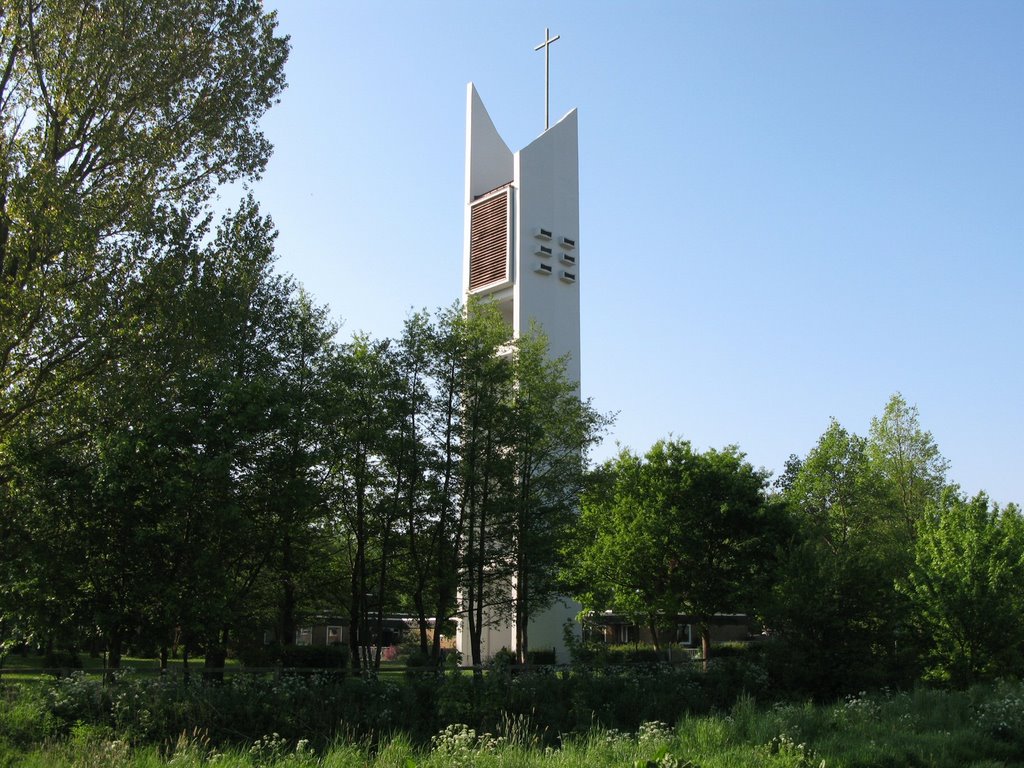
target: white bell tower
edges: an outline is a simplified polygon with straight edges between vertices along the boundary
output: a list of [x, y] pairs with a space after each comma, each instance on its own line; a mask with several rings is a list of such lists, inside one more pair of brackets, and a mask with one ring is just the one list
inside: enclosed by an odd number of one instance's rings
[[546, 333], [553, 357], [567, 356], [567, 377], [578, 384], [580, 376], [580, 322], [579, 299], [580, 265], [577, 112], [572, 110], [523, 149], [513, 153], [498, 134], [472, 82], [467, 88], [467, 123], [463, 295], [485, 296], [498, 303], [504, 316], [517, 336], [529, 329], [532, 320]]

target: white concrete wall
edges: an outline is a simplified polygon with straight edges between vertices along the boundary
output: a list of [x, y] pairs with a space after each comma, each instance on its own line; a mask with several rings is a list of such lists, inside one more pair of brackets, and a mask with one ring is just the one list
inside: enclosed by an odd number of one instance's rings
[[[547, 334], [552, 357], [569, 356], [566, 372], [569, 379], [578, 383], [580, 379], [580, 302], [581, 266], [579, 228], [577, 112], [573, 110], [526, 147], [515, 154], [514, 184], [518, 194], [514, 211], [516, 237], [514, 261], [515, 288], [513, 327], [518, 334], [528, 331], [532, 320], [536, 321]], [[553, 256], [544, 258], [534, 255], [535, 247], [541, 244], [548, 245], [554, 252]], [[550, 241], [540, 241], [533, 234], [538, 227], [551, 230], [554, 236]], [[541, 275], [534, 271], [537, 262], [550, 263], [553, 274]], [[560, 249], [558, 242], [563, 235], [577, 242], [574, 249]], [[575, 283], [565, 283], [557, 277], [562, 269], [576, 275]], [[575, 257], [575, 265], [563, 264], [558, 257], [562, 251]]]
[[[497, 621], [495, 615], [492, 611], [484, 610], [484, 628], [481, 635], [481, 655], [485, 662], [503, 648], [513, 650], [515, 646], [515, 634], [514, 629], [508, 621]], [[457, 616], [456, 648], [462, 655], [462, 665], [468, 665], [472, 663], [472, 656], [468, 621], [464, 611]]]
[[565, 643], [564, 628], [568, 622], [570, 630], [577, 641], [581, 639], [581, 628], [577, 619], [581, 607], [579, 603], [567, 597], [559, 597], [548, 609], [532, 617], [529, 624], [528, 633], [529, 650], [536, 651], [555, 649], [556, 663], [562, 664], [570, 661], [568, 650]]
[[513, 154], [498, 133], [474, 86], [470, 83], [467, 88], [465, 179], [465, 197], [463, 275], [462, 296], [468, 294], [469, 278], [470, 216], [470, 205], [475, 198], [513, 180]]

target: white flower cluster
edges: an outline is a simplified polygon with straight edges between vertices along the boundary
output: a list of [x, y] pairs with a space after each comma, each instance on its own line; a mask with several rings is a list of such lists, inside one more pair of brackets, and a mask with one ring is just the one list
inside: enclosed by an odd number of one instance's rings
[[316, 755], [309, 745], [308, 740], [302, 739], [298, 741], [294, 750], [290, 750], [288, 741], [277, 733], [273, 733], [257, 739], [249, 749], [249, 757], [254, 767], [259, 768], [273, 766], [295, 766], [295, 768], [311, 768], [317, 764]]
[[1017, 742], [1024, 744], [1024, 688], [1021, 684], [1003, 683], [997, 687], [993, 697], [978, 707], [976, 722], [980, 729], [993, 737], [1001, 740]]
[[475, 730], [464, 724], [451, 724], [431, 738], [431, 748], [433, 753], [444, 759], [446, 765], [462, 768], [472, 768], [476, 755], [483, 753], [494, 753], [503, 745], [504, 740], [489, 733], [477, 734]]
[[641, 724], [637, 732], [637, 740], [642, 745], [657, 741], [666, 741], [670, 739], [672, 735], [672, 730], [666, 723], [658, 721], [646, 721]]
[[825, 760], [818, 760], [818, 756], [813, 749], [804, 743], [796, 741], [794, 737], [788, 733], [782, 733], [772, 738], [765, 747], [767, 754], [772, 756], [788, 758], [787, 764], [795, 768], [826, 768]]

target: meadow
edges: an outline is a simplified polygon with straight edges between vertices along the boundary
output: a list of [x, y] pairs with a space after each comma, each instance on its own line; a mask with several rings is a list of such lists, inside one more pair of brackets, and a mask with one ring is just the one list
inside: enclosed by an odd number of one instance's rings
[[[238, 674], [219, 684], [126, 673], [107, 683], [78, 674], [54, 681], [5, 684], [0, 709], [0, 766], [128, 768], [211, 765], [253, 768], [371, 766], [375, 768], [429, 766], [619, 766], [677, 768], [778, 766], [808, 768], [911, 766], [986, 768], [1024, 766], [1024, 686], [1016, 681], [977, 685], [963, 691], [919, 688], [909, 692], [862, 693], [821, 705], [807, 701], [760, 702], [745, 692], [725, 706], [697, 672], [651, 668], [579, 673], [511, 675], [499, 670], [479, 678], [454, 674], [400, 681], [364, 680], [320, 674], [262, 678]], [[673, 705], [687, 712], [660, 720], [653, 713], [671, 713]]]

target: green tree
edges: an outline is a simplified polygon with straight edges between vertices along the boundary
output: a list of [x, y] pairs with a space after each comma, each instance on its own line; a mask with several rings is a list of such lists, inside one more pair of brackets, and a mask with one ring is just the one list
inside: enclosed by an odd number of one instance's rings
[[[232, 461], [222, 461], [225, 472], [210, 471], [223, 454], [208, 450], [201, 433], [217, 419], [197, 415], [198, 436], [189, 433], [188, 418], [199, 409], [187, 395], [213, 380], [201, 370], [210, 336], [175, 336], [185, 317], [162, 281], [172, 262], [189, 263], [182, 276], [214, 275], [218, 264], [193, 258], [209, 221], [207, 202], [218, 184], [258, 178], [271, 152], [257, 122], [283, 88], [287, 40], [275, 35], [275, 19], [255, 0], [13, 0], [0, 7], [0, 392], [0, 496], [5, 537], [35, 542], [10, 560], [0, 597], [5, 611], [33, 612], [36, 631], [71, 623], [102, 627], [115, 657], [128, 627], [177, 621], [152, 605], [180, 605], [167, 590], [179, 574], [200, 572], [186, 565], [188, 546], [170, 545], [182, 517], [164, 513], [192, 507], [192, 523], [205, 519], [190, 494], [210, 499], [213, 486], [229, 491]], [[202, 306], [190, 331], [217, 320], [222, 306]], [[207, 508], [221, 512], [235, 508], [229, 492]], [[145, 589], [157, 584], [164, 589], [157, 599]], [[154, 554], [147, 570], [144, 551]]]
[[870, 459], [867, 440], [849, 432], [834, 420], [802, 462], [790, 464], [795, 468], [781, 497], [792, 514], [799, 532], [783, 559], [779, 579], [765, 608], [766, 620], [776, 637], [788, 646], [788, 677], [796, 687], [803, 686], [830, 696], [849, 686], [864, 686], [876, 682], [872, 674], [883, 678], [892, 666], [894, 634], [902, 619], [893, 583], [906, 567], [906, 549], [893, 530], [892, 499], [882, 474]]
[[508, 443], [515, 372], [509, 356], [513, 353], [511, 328], [504, 323], [495, 305], [484, 302], [471, 302], [466, 308], [461, 347], [462, 359], [459, 433], [461, 498], [460, 513], [463, 535], [460, 568], [461, 610], [466, 616], [465, 628], [470, 638], [471, 661], [475, 665], [483, 664], [482, 638], [485, 627], [496, 624], [506, 618], [513, 573], [507, 552], [511, 531], [510, 489], [514, 464]]
[[351, 661], [355, 669], [368, 671], [380, 660], [370, 658], [371, 641], [376, 627], [378, 639], [396, 559], [400, 529], [395, 497], [405, 484], [392, 452], [397, 432], [403, 427], [402, 404], [396, 400], [399, 375], [389, 341], [376, 341], [359, 334], [336, 360], [328, 387], [332, 413], [325, 453], [339, 554], [340, 570], [347, 579], [341, 600], [349, 616]]
[[[497, 414], [486, 410], [488, 403], [496, 403], [509, 369], [496, 355], [509, 338], [509, 332], [494, 310], [474, 303], [468, 308], [457, 305], [438, 312], [432, 324], [423, 319], [409, 327], [410, 339], [407, 346], [419, 348], [425, 357], [427, 382], [422, 415], [422, 455], [423, 489], [419, 495], [420, 513], [411, 516], [407, 528], [410, 560], [415, 577], [412, 596], [420, 622], [422, 644], [426, 642], [427, 617], [437, 618], [429, 653], [434, 664], [440, 661], [442, 625], [457, 613], [460, 586], [467, 603], [462, 607], [473, 619], [475, 627], [482, 627], [483, 605], [480, 580], [471, 577], [474, 563], [484, 563], [477, 525], [482, 504], [479, 491], [484, 487], [480, 465], [486, 462], [486, 452], [482, 451], [481, 431]], [[485, 582], [494, 574], [481, 569], [480, 575]], [[497, 389], [488, 392], [488, 376]]]
[[915, 566], [902, 586], [911, 599], [915, 613], [930, 641], [930, 675], [962, 685], [970, 684], [980, 678], [1019, 673], [1021, 669], [1024, 631], [1024, 603], [1020, 596], [1020, 586], [1024, 581], [1024, 517], [1014, 504], [1001, 509], [982, 494], [966, 499], [954, 488], [946, 488], [938, 503], [930, 506], [919, 531], [915, 553]]
[[551, 359], [546, 337], [535, 328], [518, 340], [512, 357], [514, 385], [511, 396], [508, 446], [505, 450], [512, 458], [510, 540], [502, 545], [515, 578], [508, 613], [516, 629], [516, 650], [519, 663], [526, 663], [529, 651], [530, 618], [550, 606], [558, 594], [565, 594], [560, 576], [563, 565], [563, 545], [578, 517], [580, 499], [584, 489], [588, 451], [597, 443], [610, 420], [580, 398], [577, 384], [566, 377], [564, 359]]
[[177, 211], [195, 219], [217, 184], [259, 176], [271, 149], [258, 127], [258, 120], [283, 89], [287, 40], [274, 34], [275, 20], [256, 0], [8, 0], [0, 10], [0, 278], [0, 425], [5, 427], [36, 404], [66, 392], [68, 386], [118, 359], [125, 339], [116, 310], [143, 262], [172, 232]]
[[135, 337], [111, 372], [79, 382], [73, 394], [31, 410], [6, 442], [12, 534], [30, 543], [12, 559], [0, 608], [22, 614], [36, 604], [31, 624], [44, 636], [61, 627], [52, 614], [77, 627], [95, 627], [107, 643], [111, 665], [116, 667], [125, 643], [141, 634], [166, 646], [172, 628], [181, 632], [187, 648], [222, 649], [228, 633], [251, 609], [250, 600], [262, 572], [280, 568], [275, 549], [295, 535], [297, 516], [307, 526], [310, 484], [303, 472], [313, 463], [282, 464], [282, 457], [294, 458], [287, 429], [315, 435], [303, 406], [302, 376], [287, 367], [295, 361], [292, 321], [304, 314], [288, 281], [273, 274], [273, 231], [251, 201], [226, 219], [208, 244], [204, 230], [183, 221], [181, 234], [148, 260], [120, 313]]
[[255, 333], [246, 342], [259, 345], [239, 378], [246, 407], [237, 411], [241, 417], [231, 438], [237, 443], [239, 461], [233, 464], [233, 477], [237, 484], [236, 502], [247, 521], [247, 534], [239, 539], [241, 569], [233, 579], [240, 587], [252, 583], [252, 601], [243, 600], [240, 594], [226, 612], [226, 628], [244, 621], [250, 630], [273, 626], [280, 641], [291, 644], [302, 613], [318, 602], [318, 594], [328, 591], [320, 565], [327, 557], [331, 510], [325, 474], [326, 438], [334, 415], [330, 409], [329, 372], [338, 353], [333, 340], [335, 328], [304, 291], [295, 291], [289, 282], [268, 274], [268, 293], [255, 303], [248, 323], [236, 329], [236, 338]]
[[783, 562], [782, 576], [765, 608], [767, 622], [788, 650], [788, 678], [824, 695], [875, 685], [905, 682], [916, 673], [919, 642], [913, 630], [907, 597], [894, 588], [912, 567], [914, 542], [926, 506], [937, 498], [947, 467], [931, 435], [919, 426], [917, 410], [897, 394], [890, 399], [881, 417], [873, 419], [868, 439], [852, 434], [834, 420], [803, 461], [791, 456], [778, 496], [788, 507], [800, 532]]
[[766, 473], [753, 468], [735, 447], [697, 453], [687, 441], [671, 440], [657, 442], [642, 458], [625, 450], [601, 468], [595, 490], [585, 496], [572, 558], [571, 581], [585, 587], [576, 594], [586, 611], [619, 610], [638, 623], [648, 624], [657, 639], [658, 626], [684, 612], [698, 618], [704, 659], [710, 655], [710, 619], [715, 613], [748, 608], [765, 580], [779, 530], [765, 501]]
[[848, 431], [833, 419], [828, 428], [796, 471], [786, 492], [788, 500], [795, 505], [804, 521], [817, 539], [834, 554], [853, 546], [883, 546], [890, 534], [886, 513], [889, 500], [883, 476], [871, 462], [866, 440]]
[[894, 533], [910, 548], [913, 544], [918, 526], [928, 504], [936, 502], [942, 494], [949, 462], [941, 455], [931, 433], [920, 428], [918, 407], [908, 405], [902, 395], [897, 393], [890, 398], [881, 417], [872, 418], [867, 446], [869, 455], [894, 498]]
[[[430, 533], [441, 515], [435, 504], [440, 495], [436, 486], [443, 484], [442, 477], [434, 473], [444, 464], [436, 459], [445, 452], [432, 444], [431, 423], [445, 423], [432, 414], [432, 404], [437, 401], [433, 394], [432, 365], [438, 364], [432, 355], [436, 330], [434, 322], [427, 312], [417, 312], [406, 319], [398, 345], [396, 361], [403, 406], [399, 414], [399, 439], [396, 445], [395, 462], [405, 479], [403, 493], [396, 484], [396, 501], [400, 509], [401, 529], [404, 538], [403, 555], [397, 562], [405, 602], [403, 608], [416, 617], [421, 657], [426, 658], [432, 651], [430, 633], [434, 594], [439, 542]], [[450, 438], [452, 433], [441, 431]]]

